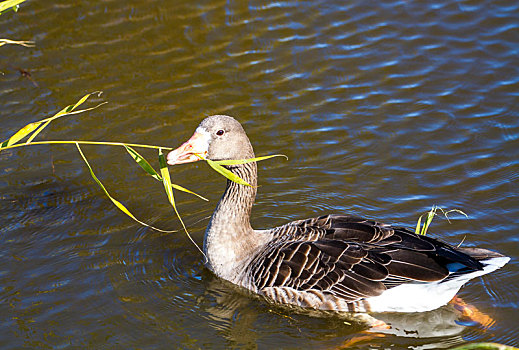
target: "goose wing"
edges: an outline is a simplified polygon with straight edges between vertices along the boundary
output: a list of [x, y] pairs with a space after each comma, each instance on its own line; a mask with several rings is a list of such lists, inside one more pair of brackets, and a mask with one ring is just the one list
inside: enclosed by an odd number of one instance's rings
[[449, 275], [448, 264], [453, 262], [460, 263], [472, 270], [482, 268], [476, 260], [446, 244], [431, 238], [417, 235], [408, 230], [356, 217], [337, 215], [328, 215], [321, 217], [297, 221], [274, 229], [276, 237], [262, 254], [253, 261], [251, 272], [255, 286], [260, 290], [271, 287], [291, 288], [298, 291], [308, 291], [313, 290], [332, 295], [348, 302], [352, 302], [382, 294], [385, 290], [403, 283], [441, 281]]

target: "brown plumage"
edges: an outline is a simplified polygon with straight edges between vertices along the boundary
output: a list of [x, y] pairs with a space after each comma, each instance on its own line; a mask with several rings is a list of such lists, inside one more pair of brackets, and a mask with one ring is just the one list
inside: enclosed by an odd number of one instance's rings
[[[208, 260], [208, 267], [219, 276], [278, 302], [325, 310], [362, 312], [367, 311], [424, 311], [436, 308], [448, 302], [465, 282], [472, 278], [492, 271], [506, 264], [509, 258], [485, 249], [460, 249], [430, 237], [418, 235], [406, 229], [348, 215], [329, 215], [293, 222], [268, 230], [254, 230], [250, 225], [249, 218], [256, 193], [257, 169], [255, 163], [227, 166], [230, 170], [254, 186], [244, 186], [228, 180], [226, 190], [217, 206], [206, 231], [204, 250]], [[241, 125], [232, 117], [217, 115], [204, 119], [190, 140], [168, 155], [168, 163], [172, 165], [197, 161], [200, 154], [212, 160], [253, 158], [255, 153]]]

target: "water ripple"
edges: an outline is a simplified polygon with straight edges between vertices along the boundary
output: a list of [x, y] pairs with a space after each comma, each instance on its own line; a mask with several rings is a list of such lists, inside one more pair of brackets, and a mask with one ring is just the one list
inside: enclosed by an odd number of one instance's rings
[[[517, 346], [513, 324], [517, 307], [517, 183], [519, 125], [516, 112], [519, 78], [517, 59], [517, 4], [492, 1], [451, 1], [436, 3], [393, 1], [378, 4], [325, 1], [230, 2], [222, 0], [194, 2], [114, 0], [76, 4], [61, 0], [50, 2], [28, 2], [19, 12], [0, 15], [0, 31], [12, 39], [37, 41], [34, 49], [3, 45], [0, 90], [3, 140], [26, 123], [49, 116], [90, 91], [102, 89], [109, 104], [88, 114], [59, 119], [41, 137], [50, 138], [132, 141], [177, 146], [188, 138], [204, 114], [228, 113], [242, 120], [258, 154], [287, 153], [289, 161], [273, 160], [260, 164], [260, 185], [253, 226], [264, 228], [328, 212], [345, 212], [410, 226], [433, 204], [468, 212], [470, 220], [434, 221], [432, 232], [454, 244], [467, 237], [464, 244], [492, 247], [515, 258], [507, 267], [464, 288], [465, 297], [496, 318], [495, 324], [485, 333], [472, 326], [463, 326], [461, 332], [412, 339], [402, 333], [373, 341], [379, 347], [447, 347], [469, 341], [493, 340]], [[202, 258], [183, 234], [163, 235], [141, 228], [116, 210], [95, 185], [73, 149], [64, 147], [36, 147], [0, 152], [2, 260], [0, 274], [4, 304], [0, 344], [5, 347], [107, 346], [157, 348], [174, 345], [181, 347], [338, 347], [358, 331], [339, 321], [280, 312], [213, 277], [202, 265]], [[146, 221], [165, 228], [180, 229], [160, 187], [138, 170], [123, 150], [89, 147], [84, 150], [108, 189]], [[225, 183], [200, 164], [170, 169], [174, 180], [211, 198], [207, 204], [179, 194], [176, 202], [196, 241], [201, 244], [205, 221], [197, 222], [210, 214]], [[17, 66], [30, 71], [37, 87], [18, 73]], [[451, 325], [445, 313], [435, 317]], [[154, 161], [155, 152], [144, 153]]]

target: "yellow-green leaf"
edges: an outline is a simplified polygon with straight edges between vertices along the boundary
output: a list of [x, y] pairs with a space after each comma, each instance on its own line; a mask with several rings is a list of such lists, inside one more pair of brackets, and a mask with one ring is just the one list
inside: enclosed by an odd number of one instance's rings
[[247, 163], [260, 161], [268, 159], [275, 157], [284, 157], [287, 159], [289, 158], [285, 155], [280, 154], [276, 154], [276, 155], [263, 156], [254, 158], [247, 159], [233, 160], [226, 160], [212, 161], [215, 163], [221, 165], [232, 165], [243, 164]]
[[32, 132], [37, 128], [38, 128], [41, 123], [41, 121], [39, 122], [34, 122], [26, 125], [18, 131], [12, 136], [7, 140], [6, 140], [0, 145], [0, 149], [11, 146], [12, 145], [16, 143], [28, 135]]
[[26, 125], [19, 130], [12, 136], [7, 140], [3, 141], [0, 145], [0, 150], [7, 148], [15, 144], [22, 139], [32, 133], [32, 134], [25, 143], [30, 144], [39, 133], [52, 121], [62, 116], [69, 114], [75, 114], [80, 113], [94, 109], [107, 102], [104, 102], [94, 107], [76, 111], [73, 110], [85, 101], [90, 96], [96, 93], [100, 94], [100, 92], [93, 92], [82, 97], [75, 105], [71, 105], [65, 108], [52, 117], [48, 118], [38, 121], [30, 123]]
[[172, 188], [172, 185], [169, 172], [165, 158], [161, 148], [159, 148], [159, 164], [163, 182], [166, 193], [171, 204], [186, 234], [190, 240], [204, 256], [207, 262], [207, 258], [203, 252], [200, 248], [192, 238], [187, 229], [179, 213], [175, 204]]
[[[132, 148], [126, 145], [124, 146], [128, 152], [141, 167], [151, 176], [157, 180], [162, 182], [162, 178], [149, 163], [149, 162], [136, 151]], [[179, 185], [172, 183], [172, 187], [178, 190], [197, 196], [203, 200], [208, 201], [206, 198], [198, 194]]]
[[[450, 223], [449, 213], [456, 212], [463, 215], [468, 218], [467, 214], [462, 211], [458, 209], [453, 209], [447, 211], [440, 207], [435, 205], [433, 205], [430, 211], [421, 215], [418, 220], [417, 225], [415, 230], [415, 234], [426, 235], [428, 229], [434, 218], [437, 214], [437, 211], [440, 210], [445, 217]], [[425, 221], [424, 221], [423, 225], [421, 224], [422, 218], [426, 215]]]
[[421, 234], [421, 220], [423, 215], [421, 215], [418, 220], [417, 223], [415, 230], [416, 235], [417, 234]]
[[94, 180], [101, 188], [103, 191], [116, 207], [131, 218], [140, 224], [160, 232], [169, 233], [178, 232], [175, 230], [162, 230], [147, 224], [139, 220], [121, 203], [117, 200], [111, 196], [105, 187], [95, 174], [87, 159], [83, 153], [78, 143], [75, 144], [80, 154], [88, 168], [91, 176]]
[[208, 159], [204, 159], [213, 169], [230, 180], [237, 183], [242, 185], [251, 186], [250, 184], [237, 175], [233, 173], [229, 170], [220, 165], [214, 161]]
[[17, 6], [18, 5], [27, 0], [8, 0], [0, 2], [0, 14], [5, 11]]
[[172, 183], [172, 187], [175, 189], [191, 194], [196, 196], [205, 201], [209, 201], [209, 200], [202, 196], [194, 192], [179, 185]]
[[80, 105], [84, 103], [92, 94], [96, 94], [97, 93], [99, 97], [100, 91], [95, 91], [97, 92], [94, 92], [87, 94], [80, 99], [76, 104], [72, 106], [68, 106], [64, 109], [66, 109], [66, 112], [64, 113], [69, 113], [71, 112]]
[[136, 151], [132, 148], [126, 145], [124, 145], [124, 146], [127, 151], [142, 169], [148, 174], [156, 179], [160, 181], [162, 181], [161, 177], [149, 163], [149, 162]]
[[63, 116], [67, 115], [76, 114], [92, 110], [106, 103], [106, 101], [94, 107], [93, 107], [73, 112], [76, 108], [87, 100], [91, 95], [96, 94], [100, 95], [101, 93], [100, 91], [96, 91], [85, 95], [74, 105], [69, 105], [53, 116], [49, 118], [45, 119], [39, 122], [44, 122], [44, 124], [37, 130], [31, 136], [27, 141], [27, 144], [31, 143], [38, 134], [50, 124], [50, 122]]
[[30, 144], [34, 139], [45, 127], [49, 125], [52, 119], [51, 119], [49, 120], [48, 120], [34, 132], [32, 136], [25, 142], [28, 144]]
[[426, 220], [425, 220], [423, 229], [422, 230], [422, 235], [426, 235], [427, 232], [430, 225], [436, 214], [437, 208], [438, 208], [435, 204], [430, 211], [427, 214]]
[[160, 150], [159, 148], [159, 162], [160, 170], [162, 177], [162, 181], [169, 201], [174, 209], [176, 210], [175, 202], [172, 187], [172, 185], [169, 172], [164, 155], [161, 148]]
[[284, 157], [288, 159], [285, 155], [280, 154], [276, 155], [263, 156], [254, 158], [247, 159], [233, 160], [224, 160], [214, 161], [206, 158], [201, 155], [196, 154], [200, 159], [204, 160], [216, 171], [230, 180], [242, 185], [251, 186], [248, 182], [243, 179], [229, 170], [223, 167], [222, 165], [234, 165], [255, 162], [276, 157]]

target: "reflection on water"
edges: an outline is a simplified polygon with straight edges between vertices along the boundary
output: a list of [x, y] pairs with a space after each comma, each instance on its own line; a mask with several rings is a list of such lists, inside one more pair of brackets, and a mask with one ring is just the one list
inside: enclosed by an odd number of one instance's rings
[[[0, 152], [0, 316], [0, 347], [8, 349], [61, 347], [184, 348], [339, 348], [343, 347], [444, 348], [470, 341], [495, 341], [516, 346], [518, 295], [518, 146], [519, 125], [517, 115], [519, 68], [517, 58], [518, 3], [482, 1], [347, 3], [337, 1], [277, 2], [196, 1], [192, 2], [149, 0], [86, 2], [26, 2], [19, 12], [0, 15], [0, 37], [36, 41], [36, 48], [0, 47], [1, 140], [26, 123], [49, 116], [89, 92], [102, 89], [108, 104], [87, 114], [60, 119], [40, 136], [45, 139], [113, 140], [178, 147], [206, 114], [226, 113], [237, 117], [245, 126], [258, 155], [284, 153], [290, 160], [273, 159], [259, 164], [259, 192], [252, 226], [265, 229], [292, 220], [334, 212], [345, 212], [409, 226], [433, 204], [465, 211], [470, 219], [436, 220], [430, 230], [453, 244], [489, 246], [513, 258], [507, 266], [462, 288], [460, 296], [495, 321], [488, 328], [462, 322], [459, 313], [449, 306], [425, 314], [375, 315], [393, 325], [385, 334], [365, 334], [362, 322], [329, 315], [311, 315], [267, 303], [215, 278], [203, 266], [203, 259], [183, 233], [165, 235], [140, 227], [115, 209], [96, 186], [74, 148], [65, 146], [36, 147]], [[141, 218], [159, 228], [180, 229], [160, 186], [141, 172], [123, 149], [85, 146], [84, 151], [108, 190]], [[195, 240], [201, 245], [204, 228], [225, 183], [202, 164], [172, 167], [172, 180], [209, 197], [209, 204], [181, 192], [175, 198]], [[37, 85], [20, 75], [18, 67], [30, 73]], [[155, 152], [141, 151], [151, 160]]]

